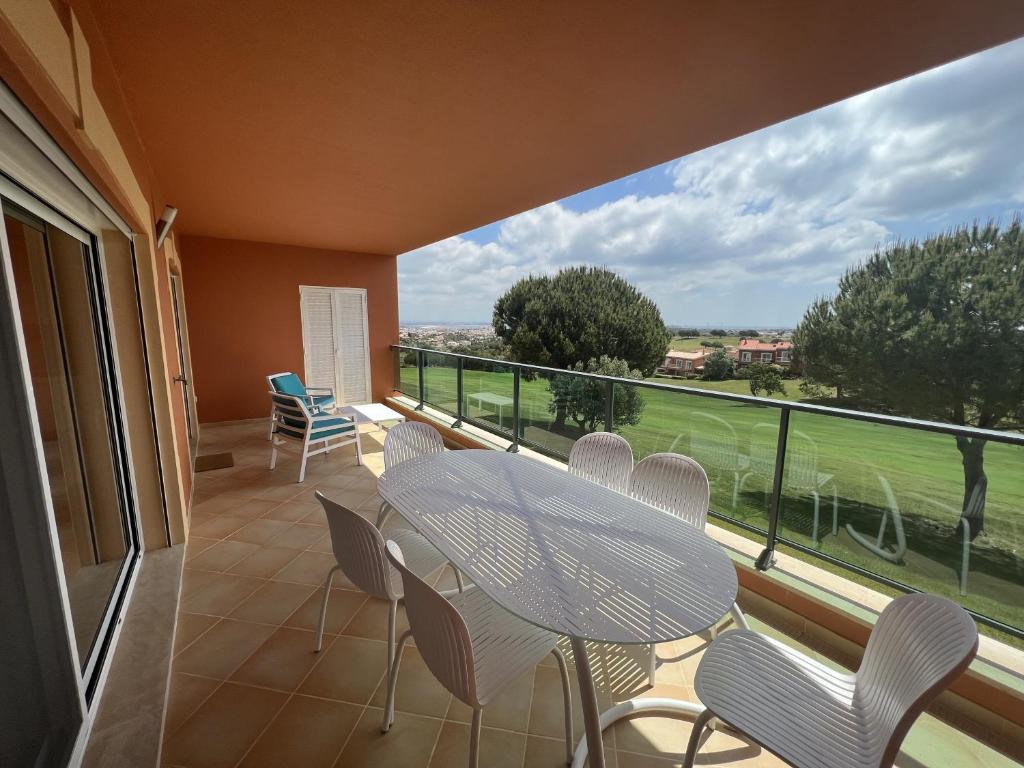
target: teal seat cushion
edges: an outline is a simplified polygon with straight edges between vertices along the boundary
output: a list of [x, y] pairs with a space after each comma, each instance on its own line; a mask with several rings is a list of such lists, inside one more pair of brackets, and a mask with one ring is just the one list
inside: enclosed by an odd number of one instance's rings
[[305, 388], [302, 382], [296, 374], [292, 373], [288, 373], [272, 379], [272, 383], [276, 391], [285, 394], [298, 397], [305, 397], [307, 393]]
[[[338, 416], [319, 416], [314, 418], [311, 439], [317, 439], [332, 436], [353, 430], [354, 425], [351, 419]], [[284, 416], [285, 425], [278, 427], [278, 431], [282, 431], [292, 436], [302, 437], [306, 427], [305, 419]]]

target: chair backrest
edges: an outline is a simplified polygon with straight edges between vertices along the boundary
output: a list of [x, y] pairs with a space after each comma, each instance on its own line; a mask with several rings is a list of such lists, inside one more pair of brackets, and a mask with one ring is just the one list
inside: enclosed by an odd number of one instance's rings
[[595, 432], [583, 436], [576, 441], [571, 450], [568, 459], [568, 469], [570, 473], [622, 493], [628, 493], [631, 472], [633, 468], [633, 455], [631, 447], [627, 440], [618, 435], [607, 432]]
[[318, 491], [314, 494], [323, 507], [328, 521], [335, 559], [348, 579], [359, 588], [374, 597], [391, 600], [400, 599], [402, 594], [396, 591], [392, 577], [392, 572], [385, 555], [385, 542], [379, 531], [371, 522], [355, 512], [333, 501]]
[[891, 765], [909, 727], [929, 702], [951, 683], [971, 662], [978, 649], [978, 632], [975, 623], [963, 609], [947, 599], [933, 595], [911, 594], [892, 601], [881, 614], [869, 638], [861, 665], [856, 676], [855, 700], [871, 719], [872, 751], [877, 752], [880, 765]]
[[787, 435], [785, 469], [785, 484], [788, 490], [813, 490], [818, 488], [818, 449], [816, 441], [803, 431], [794, 429]]
[[705, 526], [709, 506], [710, 490], [707, 475], [701, 466], [694, 459], [677, 454], [661, 453], [648, 456], [635, 466], [630, 478], [629, 495], [650, 505], [671, 513], [702, 530]]
[[761, 477], [773, 478], [776, 459], [778, 442], [779, 424], [763, 423], [754, 424], [751, 432], [749, 458], [749, 465], [750, 471]]
[[275, 432], [284, 432], [294, 437], [303, 437], [312, 416], [305, 402], [303, 397], [278, 392], [271, 389], [269, 393], [273, 404], [273, 417], [275, 424]]
[[450, 602], [406, 567], [400, 546], [390, 539], [386, 544], [387, 557], [402, 577], [407, 618], [417, 649], [427, 666], [442, 685], [463, 702], [471, 706], [478, 706], [473, 649], [470, 634], [463, 618]]
[[717, 415], [698, 411], [690, 414], [691, 427], [689, 452], [703, 464], [712, 469], [731, 471], [738, 471], [741, 467], [741, 462], [736, 431], [729, 422]]
[[271, 390], [284, 394], [300, 397], [305, 397], [307, 392], [301, 380], [295, 373], [289, 372], [274, 374], [267, 377], [268, 383]]
[[407, 421], [398, 424], [388, 430], [383, 446], [384, 460], [386, 469], [397, 465], [406, 460], [420, 456], [440, 453], [444, 452], [444, 441], [439, 432], [433, 427], [425, 423], [413, 421]]

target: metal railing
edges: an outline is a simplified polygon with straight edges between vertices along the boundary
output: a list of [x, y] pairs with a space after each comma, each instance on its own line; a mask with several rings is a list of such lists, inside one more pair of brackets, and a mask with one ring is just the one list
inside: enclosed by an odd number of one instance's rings
[[[757, 541], [763, 541], [763, 550], [753, 565], [763, 571], [773, 566], [779, 544], [901, 592], [927, 591], [878, 567], [823, 551], [814, 533], [810, 544], [784, 532], [783, 515], [787, 487], [798, 464], [807, 460], [789, 445], [794, 434], [801, 442], [809, 439], [804, 432], [791, 426], [791, 416], [807, 420], [825, 419], [859, 423], [974, 440], [1021, 449], [1010, 458], [1024, 478], [1024, 434], [961, 426], [800, 402], [771, 399], [658, 382], [620, 378], [394, 344], [396, 356], [396, 390], [416, 400], [419, 411], [429, 405], [453, 417], [452, 428], [461, 428], [467, 423], [509, 440], [508, 451], [517, 452], [521, 445], [564, 460], [569, 452], [528, 436], [531, 420], [523, 415], [523, 382], [573, 380], [594, 385], [591, 390], [603, 399], [603, 417], [598, 418], [596, 427], [605, 431], [618, 431], [630, 439], [630, 428], [616, 428], [616, 395], [620, 387], [635, 389], [649, 396], [680, 398], [694, 399], [772, 411], [778, 415], [778, 432], [774, 443], [772, 472], [762, 475], [770, 482], [766, 526], [759, 526], [717, 507], [713, 494], [711, 516], [738, 528]], [[466, 378], [485, 379], [510, 387], [510, 397], [487, 392], [490, 404], [509, 401], [510, 416], [506, 421], [503, 406], [498, 406], [497, 421], [489, 419], [495, 414], [472, 413], [467, 399], [476, 397], [481, 412], [481, 392], [466, 394]], [[1024, 621], [990, 615], [963, 596], [961, 602], [978, 621], [1017, 638], [1024, 638]], [[881, 510], [882, 524], [877, 539], [880, 551], [890, 517], [893, 526], [903, 524], [898, 507], [895, 511], [868, 505], [875, 513]], [[440, 386], [447, 396], [431, 401], [432, 378], [444, 370], [455, 387]], [[1017, 573], [1024, 575], [1024, 508], [1020, 510], [1020, 542], [1014, 542], [1021, 559]], [[839, 505], [838, 479], [820, 472], [833, 480], [833, 533], [836, 533]], [[411, 372], [414, 359], [416, 387], [403, 385], [402, 371]], [[814, 531], [818, 525], [820, 493], [815, 489]], [[731, 504], [735, 511], [740, 478], [737, 471]], [[966, 571], [969, 563], [965, 554], [961, 568]], [[884, 560], [890, 554], [885, 549], [879, 557]], [[964, 552], [971, 546], [964, 538]], [[787, 458], [795, 466], [787, 468]], [[693, 456], [704, 464], [700, 455]]]

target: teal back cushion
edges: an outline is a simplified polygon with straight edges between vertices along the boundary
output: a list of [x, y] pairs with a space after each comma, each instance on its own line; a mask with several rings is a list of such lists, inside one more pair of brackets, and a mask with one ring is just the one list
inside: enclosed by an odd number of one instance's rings
[[293, 373], [289, 373], [277, 377], [272, 380], [275, 389], [280, 393], [298, 397], [302, 397], [306, 395], [306, 391], [304, 386], [298, 376]]

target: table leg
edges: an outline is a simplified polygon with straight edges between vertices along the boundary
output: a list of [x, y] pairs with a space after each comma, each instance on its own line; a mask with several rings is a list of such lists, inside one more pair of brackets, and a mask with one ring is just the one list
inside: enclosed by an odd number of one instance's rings
[[605, 768], [605, 764], [601, 724], [595, 689], [584, 640], [573, 637], [571, 643], [579, 684], [582, 709], [586, 733], [585, 740], [577, 750], [573, 763], [573, 768], [581, 768], [589, 753], [590, 757], [589, 764], [590, 768]]

